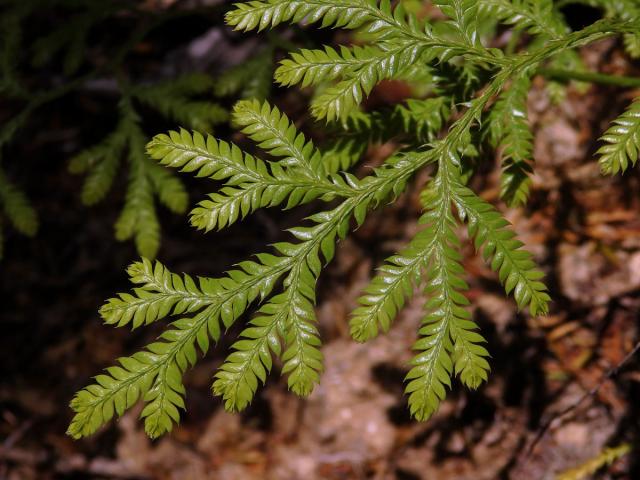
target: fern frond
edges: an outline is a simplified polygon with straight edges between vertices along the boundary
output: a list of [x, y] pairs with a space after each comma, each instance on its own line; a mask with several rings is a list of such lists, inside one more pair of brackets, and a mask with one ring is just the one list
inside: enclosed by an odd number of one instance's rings
[[[203, 201], [191, 212], [191, 223], [196, 227], [207, 231], [225, 227], [259, 208], [278, 205], [285, 202], [288, 208], [319, 198], [329, 200], [338, 196], [350, 196], [353, 189], [340, 177], [313, 179], [299, 175], [299, 170], [288, 171], [275, 162], [268, 165], [261, 160], [243, 152], [236, 146], [196, 132], [192, 135], [185, 130], [158, 135], [148, 144], [147, 149], [152, 158], [167, 166], [180, 169], [184, 172], [196, 172], [199, 177], [208, 177], [218, 180], [226, 180], [226, 186]], [[304, 137], [292, 127], [288, 130], [293, 137], [292, 141], [284, 134], [278, 141], [286, 142], [276, 147], [276, 143], [269, 144], [282, 152], [287, 151], [297, 156], [300, 161], [319, 162], [320, 156], [315, 152], [307, 159], [313, 148], [309, 142], [304, 148]], [[262, 139], [265, 132], [254, 128], [257, 124], [252, 124], [254, 133]], [[286, 117], [281, 117], [278, 111], [278, 118], [288, 124]], [[353, 183], [356, 179], [348, 179]]]
[[510, 206], [524, 205], [527, 200], [531, 183], [530, 176], [533, 170], [531, 163], [533, 151], [533, 136], [528, 125], [527, 104], [527, 98], [530, 85], [530, 77], [525, 74], [513, 80], [510, 88], [501, 95], [490, 113], [488, 127], [491, 143], [493, 147], [503, 146], [502, 155], [501, 196]]
[[478, 15], [479, 13], [477, 0], [434, 0], [433, 4], [437, 6], [442, 12], [445, 15], [451, 19], [447, 23], [453, 27], [463, 42], [471, 46], [478, 46], [479, 42], [478, 31]]
[[153, 108], [166, 117], [174, 120], [190, 128], [198, 130], [211, 131], [214, 125], [226, 122], [228, 118], [228, 111], [218, 104], [210, 101], [190, 99], [190, 96], [204, 94], [213, 90], [214, 80], [206, 74], [190, 74], [154, 85], [148, 86], [139, 86], [132, 89], [130, 93], [137, 99]]
[[567, 33], [568, 29], [555, 9], [552, 0], [482, 0], [478, 2], [480, 10], [484, 13], [498, 18], [503, 22], [509, 25], [513, 25], [516, 30], [525, 30], [535, 35], [541, 35], [548, 39], [556, 39], [561, 37]]
[[303, 173], [312, 178], [321, 179], [325, 174], [320, 153], [314, 146], [312, 142], [306, 140], [304, 134], [298, 132], [294, 124], [276, 107], [271, 107], [266, 101], [261, 105], [258, 100], [239, 102], [235, 105], [233, 115], [234, 123], [242, 127], [242, 132], [249, 136], [258, 146], [276, 157], [282, 157], [279, 163], [286, 167], [297, 167]]
[[282, 334], [278, 332], [278, 328], [282, 329], [283, 318], [287, 312], [283, 310], [277, 310], [272, 302], [277, 302], [277, 296], [269, 303], [261, 307], [257, 316], [250, 321], [250, 326], [240, 334], [241, 339], [232, 345], [233, 352], [226, 359], [216, 374], [212, 388], [213, 393], [222, 397], [227, 411], [240, 411], [246, 408], [254, 397], [258, 387], [258, 380], [264, 384], [273, 364], [272, 355], [280, 356], [282, 348], [281, 343]]
[[15, 229], [22, 234], [27, 236], [32, 237], [37, 233], [39, 223], [36, 212], [32, 206], [25, 193], [8, 180], [4, 172], [0, 168], [0, 203], [4, 214]]
[[319, 380], [319, 374], [322, 369], [322, 357], [314, 310], [316, 281], [321, 269], [320, 254], [327, 263], [333, 258], [336, 240], [346, 235], [350, 216], [353, 212], [362, 221], [355, 209], [356, 205], [367, 205], [370, 199], [358, 204], [354, 199], [348, 199], [334, 210], [315, 215], [310, 218], [316, 225], [309, 227], [298, 227], [289, 231], [301, 242], [297, 243], [281, 242], [274, 246], [290, 264], [289, 272], [283, 283], [283, 293], [276, 295], [260, 309], [259, 316], [251, 322], [251, 326], [240, 335], [244, 338], [234, 345], [235, 351], [229, 355], [216, 375], [213, 390], [215, 394], [222, 396], [227, 410], [240, 410], [246, 407], [252, 399], [258, 387], [258, 380], [264, 383], [264, 377], [271, 367], [271, 352], [280, 355], [282, 341], [285, 347], [282, 356], [284, 363], [282, 373], [288, 375], [288, 387], [298, 395], [307, 396]]
[[131, 324], [134, 329], [170, 315], [179, 315], [196, 311], [214, 302], [215, 298], [202, 292], [209, 290], [206, 279], [200, 278], [197, 284], [193, 278], [186, 274], [182, 276], [172, 273], [159, 262], [153, 264], [148, 258], [131, 265], [127, 270], [131, 283], [141, 285], [134, 290], [133, 294], [123, 293], [116, 297], [108, 300], [100, 310], [100, 314], [106, 323], [120, 327]]
[[268, 99], [272, 84], [272, 74], [274, 69], [273, 48], [268, 47], [261, 50], [248, 60], [239, 64], [224, 72], [218, 78], [214, 88], [215, 94], [220, 97], [228, 96], [238, 94], [241, 99], [255, 99], [261, 101]]
[[406, 301], [413, 293], [413, 289], [420, 279], [422, 270], [426, 265], [433, 248], [431, 231], [423, 230], [415, 236], [406, 249], [388, 258], [379, 269], [377, 274], [366, 288], [363, 295], [358, 299], [359, 307], [354, 310], [350, 322], [351, 336], [357, 341], [362, 342], [367, 341], [377, 336], [380, 329], [384, 332], [388, 331], [392, 322], [404, 305]]
[[184, 185], [181, 181], [168, 170], [156, 164], [151, 164], [148, 170], [148, 175], [156, 195], [160, 203], [164, 205], [170, 210], [176, 214], [180, 214], [186, 211], [188, 204], [188, 195]]
[[531, 315], [543, 315], [547, 313], [550, 299], [545, 286], [540, 280], [545, 275], [537, 269], [530, 253], [522, 248], [523, 244], [515, 238], [515, 234], [509, 227], [509, 223], [495, 208], [464, 186], [459, 184], [454, 186], [455, 203], [462, 217], [467, 219], [470, 237], [474, 238], [476, 250], [482, 250], [483, 257], [498, 274], [507, 294], [512, 292], [519, 308], [529, 307]]
[[148, 172], [153, 166], [144, 155], [144, 143], [139, 133], [131, 138], [131, 162], [128, 186], [123, 209], [114, 226], [116, 240], [123, 241], [134, 238], [138, 252], [143, 256], [149, 258], [155, 258], [160, 245], [160, 227], [155, 208], [153, 194], [153, 186]]
[[[70, 172], [76, 174], [86, 173], [81, 195], [84, 205], [94, 205], [103, 199], [111, 188], [123, 159], [126, 156], [129, 169], [127, 190], [123, 209], [115, 225], [115, 238], [122, 241], [134, 238], [138, 254], [148, 258], [154, 258], [160, 246], [160, 226], [157, 216], [155, 198], [175, 213], [185, 213], [188, 201], [188, 195], [181, 181], [167, 170], [150, 161], [144, 154], [145, 136], [139, 124], [140, 120], [129, 99], [126, 95], [119, 104], [121, 116], [117, 126], [114, 131], [98, 144], [80, 153], [71, 159], [68, 167]], [[198, 87], [186, 82], [177, 86], [181, 92]]]
[[597, 154], [600, 155], [599, 163], [603, 173], [608, 174], [615, 174], [619, 172], [625, 172], [629, 166], [635, 166], [640, 155], [640, 98], [635, 100], [621, 116], [614, 120], [612, 125], [600, 139], [607, 143], [598, 150]]
[[[136, 264], [130, 271], [133, 282], [144, 285], [130, 296], [123, 294], [103, 307], [105, 316], [118, 322], [130, 315], [126, 304], [131, 304], [134, 320], [137, 314], [143, 319], [156, 318], [161, 308], [194, 315], [190, 318], [182, 318], [172, 323], [171, 328], [161, 335], [160, 340], [151, 344], [146, 349], [131, 356], [119, 359], [119, 366], [108, 368], [106, 374], [96, 377], [96, 383], [78, 392], [70, 405], [76, 413], [67, 433], [75, 438], [90, 435], [113, 417], [115, 411], [119, 416], [141, 398], [148, 403], [143, 411], [146, 432], [153, 438], [170, 431], [178, 416], [178, 408], [182, 408], [184, 389], [181, 378], [187, 367], [197, 360], [196, 344], [204, 354], [208, 351], [210, 340], [218, 341], [221, 331], [220, 322], [228, 329], [255, 299], [268, 295], [281, 275], [288, 270], [287, 259], [264, 254], [258, 256], [259, 262], [246, 261], [220, 279], [201, 279], [198, 288], [189, 280], [170, 273], [162, 267], [156, 266], [151, 277], [151, 263]], [[158, 300], [158, 313], [152, 306], [142, 307], [141, 299], [147, 301]], [[207, 296], [205, 301], [197, 292]], [[152, 297], [140, 291], [151, 292]]]
[[[312, 102], [312, 112], [316, 118], [330, 121], [343, 119], [361, 103], [365, 96], [369, 95], [374, 86], [382, 80], [394, 78], [399, 75], [416, 61], [427, 61], [421, 56], [428, 51], [429, 44], [425, 42], [407, 41], [397, 41], [387, 46], [379, 43], [378, 48], [368, 47], [353, 50], [355, 62], [339, 76], [344, 78], [339, 83], [328, 88]], [[295, 80], [293, 76], [288, 80]], [[430, 56], [434, 52], [429, 52]]]
[[81, 193], [82, 202], [88, 206], [96, 204], [104, 198], [111, 188], [123, 155], [129, 141], [130, 132], [134, 127], [131, 120], [128, 116], [123, 116], [115, 130], [100, 143], [76, 155], [69, 161], [68, 170], [74, 174], [87, 173]]
[[425, 307], [427, 312], [421, 323], [419, 332], [420, 338], [412, 348], [418, 352], [410, 363], [412, 367], [406, 376], [407, 383], [405, 391], [409, 396], [408, 402], [411, 413], [418, 420], [423, 421], [431, 417], [446, 396], [446, 387], [451, 387], [451, 376], [453, 372], [451, 325], [455, 320], [468, 302], [458, 290], [466, 288], [466, 284], [459, 276], [463, 270], [459, 264], [459, 255], [454, 249], [460, 244], [453, 230], [455, 223], [451, 210], [451, 201], [448, 182], [443, 168], [430, 187], [432, 192], [426, 203], [430, 206], [420, 222], [428, 225], [425, 231], [429, 247], [429, 257], [430, 265], [425, 292], [429, 299]]
[[268, 27], [273, 28], [284, 22], [297, 23], [303, 20], [309, 24], [320, 22], [322, 28], [332, 27], [336, 28], [353, 29], [364, 27], [365, 31], [382, 33], [386, 30], [400, 26], [405, 27], [410, 22], [401, 4], [393, 11], [389, 0], [384, 0], [378, 8], [376, 0], [344, 0], [339, 3], [329, 0], [266, 0], [264, 1], [252, 1], [235, 4], [235, 9], [227, 13], [225, 18], [228, 25], [233, 26], [235, 30], [249, 31], [255, 29], [260, 31]]

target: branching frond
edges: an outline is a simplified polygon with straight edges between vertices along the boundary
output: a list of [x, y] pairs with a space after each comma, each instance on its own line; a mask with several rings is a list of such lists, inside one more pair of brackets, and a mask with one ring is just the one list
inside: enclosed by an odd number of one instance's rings
[[640, 99], [636, 99], [623, 114], [614, 121], [612, 126], [607, 130], [601, 139], [607, 143], [597, 151], [600, 156], [599, 162], [602, 172], [606, 174], [615, 174], [619, 172], [624, 172], [630, 166], [634, 166], [637, 162], [640, 155]]
[[451, 210], [453, 197], [447, 166], [441, 161], [441, 167], [436, 178], [425, 196], [427, 211], [420, 222], [427, 225], [425, 233], [429, 243], [427, 285], [425, 291], [428, 299], [425, 307], [427, 311], [419, 330], [420, 338], [413, 347], [418, 353], [411, 362], [412, 367], [406, 378], [409, 382], [406, 387], [411, 414], [419, 420], [425, 420], [432, 416], [446, 395], [446, 388], [451, 386], [450, 376], [454, 373], [459, 374], [464, 384], [474, 389], [487, 378], [488, 364], [485, 359], [488, 354], [480, 344], [485, 341], [473, 331], [477, 328], [470, 318], [469, 312], [464, 308], [469, 302], [461, 292], [469, 288], [461, 276], [465, 271], [460, 263], [461, 256], [456, 250], [460, 245], [454, 231], [455, 221]]
[[[259, 208], [273, 206], [285, 203], [288, 208], [319, 198], [329, 200], [338, 196], [348, 196], [352, 192], [346, 180], [353, 182], [356, 180], [334, 176], [330, 179], [313, 180], [299, 174], [298, 170], [289, 171], [276, 163], [267, 163], [242, 151], [236, 146], [196, 132], [192, 135], [185, 130], [181, 131], [158, 135], [148, 144], [147, 149], [152, 158], [169, 167], [178, 168], [184, 172], [195, 172], [200, 177], [209, 177], [216, 180], [226, 180], [226, 186], [216, 193], [209, 195], [209, 199], [201, 202], [191, 213], [191, 221], [194, 226], [207, 231], [225, 227]], [[289, 146], [295, 149], [290, 152], [301, 156], [298, 160], [305, 161], [310, 149], [297, 144], [299, 137], [304, 144], [304, 136], [300, 137], [295, 130], [290, 130], [294, 139]], [[255, 130], [256, 134], [261, 138], [264, 132]], [[290, 142], [284, 134], [279, 140]], [[314, 153], [311, 160], [318, 155]], [[287, 121], [286, 117], [278, 117]], [[270, 144], [276, 149], [275, 143]]]
[[171, 430], [173, 423], [178, 421], [178, 408], [183, 408], [184, 389], [181, 378], [187, 367], [197, 360], [196, 344], [204, 354], [208, 351], [210, 340], [218, 341], [221, 331], [221, 322], [226, 329], [243, 313], [250, 303], [269, 294], [277, 280], [288, 268], [287, 259], [265, 254], [258, 256], [259, 261], [246, 261], [220, 279], [201, 279], [197, 287], [186, 276], [182, 279], [158, 265], [153, 269], [153, 279], [150, 262], [134, 265], [130, 271], [133, 281], [143, 285], [131, 295], [123, 294], [107, 303], [102, 312], [105, 317], [119, 323], [130, 316], [135, 323], [136, 316], [147, 321], [158, 318], [162, 308], [174, 314], [188, 314], [193, 316], [179, 319], [171, 324], [171, 328], [145, 350], [119, 360], [119, 365], [108, 369], [106, 373], [96, 377], [96, 382], [78, 393], [71, 404], [76, 414], [67, 432], [75, 438], [91, 434], [113, 417], [114, 412], [120, 415], [142, 398], [148, 403], [143, 411], [146, 432], [153, 438]]
[[115, 224], [115, 236], [117, 240], [124, 241], [133, 238], [137, 249], [141, 255], [150, 258], [155, 258], [160, 244], [160, 227], [155, 208], [153, 194], [153, 185], [150, 178], [149, 171], [153, 166], [144, 155], [144, 143], [140, 135], [136, 135], [131, 138], [131, 167], [129, 171], [129, 178], [124, 207]]
[[[464, 185], [475, 172], [468, 157], [477, 154], [482, 128], [504, 151], [503, 197], [513, 204], [525, 201], [531, 153], [531, 138], [526, 119], [526, 100], [530, 76], [540, 65], [581, 46], [613, 34], [638, 33], [638, 24], [628, 20], [597, 22], [579, 31], [568, 33], [549, 1], [437, 0], [448, 21], [422, 24], [388, 0], [255, 0], [238, 4], [225, 18], [238, 30], [264, 29], [288, 22], [361, 30], [371, 42], [369, 46], [301, 50], [282, 62], [275, 76], [282, 85], [321, 86], [310, 107], [316, 118], [341, 121], [346, 134], [342, 140], [336, 135], [327, 149], [317, 149], [281, 110], [257, 99], [239, 103], [234, 110], [234, 123], [270, 157], [252, 156], [233, 144], [184, 129], [156, 136], [146, 147], [152, 159], [142, 156], [142, 133], [130, 102], [125, 108], [127, 127], [72, 164], [77, 171], [103, 170], [90, 198], [100, 198], [107, 190], [117, 164], [103, 164], [114, 152], [129, 150], [130, 182], [125, 208], [118, 225], [121, 236], [136, 236], [147, 242], [158, 233], [154, 197], [178, 212], [187, 204], [181, 186], [162, 166], [216, 180], [218, 189], [192, 211], [191, 222], [204, 231], [226, 227], [258, 209], [278, 205], [288, 209], [316, 199], [324, 201], [326, 209], [307, 218], [304, 225], [288, 230], [294, 239], [274, 244], [272, 251], [241, 262], [220, 278], [197, 278], [172, 273], [160, 264], [145, 259], [128, 270], [135, 288], [108, 301], [100, 311], [107, 324], [134, 328], [169, 317], [173, 319], [159, 339], [95, 378], [95, 382], [79, 392], [71, 403], [75, 414], [68, 431], [75, 439], [92, 433], [142, 399], [146, 432], [153, 438], [171, 430], [185, 405], [184, 372], [227, 330], [254, 305], [257, 309], [214, 378], [213, 393], [221, 396], [227, 411], [247, 408], [278, 357], [292, 392], [307, 396], [318, 382], [323, 368], [319, 327], [314, 309], [317, 283], [323, 267], [333, 258], [337, 242], [363, 223], [370, 210], [396, 200], [416, 172], [437, 161], [437, 170], [424, 195], [423, 228], [403, 251], [390, 257], [367, 288], [351, 320], [351, 334], [361, 342], [387, 330], [415, 288], [424, 282], [427, 299], [406, 387], [412, 416], [424, 421], [438, 409], [454, 376], [471, 389], [487, 380], [489, 354], [470, 312], [454, 209], [467, 225], [476, 247], [521, 309], [528, 307], [531, 315], [546, 314], [550, 299], [539, 270], [500, 212]], [[420, 93], [434, 98], [412, 100], [384, 112], [362, 113], [356, 108], [380, 80], [403, 77], [425, 65], [429, 84]], [[637, 101], [606, 136], [604, 165], [612, 171], [623, 170], [638, 157]], [[533, 34], [534, 49], [515, 54], [482, 46], [476, 13], [488, 10], [504, 22]], [[379, 167], [360, 178], [341, 172], [354, 164], [370, 143], [392, 139], [400, 148]], [[237, 69], [237, 78], [228, 73], [226, 88], [239, 92], [251, 74]], [[493, 99], [498, 99], [490, 115], [491, 128], [482, 125]], [[160, 109], [176, 117], [175, 107], [168, 104]], [[139, 245], [154, 254], [158, 243]]]

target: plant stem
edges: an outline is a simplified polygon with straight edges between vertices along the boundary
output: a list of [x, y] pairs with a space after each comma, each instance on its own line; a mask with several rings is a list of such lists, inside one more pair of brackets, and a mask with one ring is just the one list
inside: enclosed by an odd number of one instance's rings
[[539, 68], [536, 73], [548, 79], [563, 81], [575, 80], [592, 83], [615, 86], [640, 88], [640, 77], [634, 77], [620, 76], [591, 72], [582, 72], [566, 70], [546, 68]]

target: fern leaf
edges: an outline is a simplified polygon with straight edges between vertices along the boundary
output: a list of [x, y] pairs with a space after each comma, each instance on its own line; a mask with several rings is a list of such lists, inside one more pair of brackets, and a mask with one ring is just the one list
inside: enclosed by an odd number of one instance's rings
[[461, 215], [468, 220], [469, 235], [475, 239], [475, 246], [478, 251], [482, 248], [482, 255], [486, 261], [491, 260], [490, 265], [493, 270], [498, 272], [500, 281], [504, 284], [507, 295], [512, 292], [519, 308], [529, 307], [531, 315], [545, 315], [548, 311], [548, 303], [550, 299], [545, 286], [541, 281], [543, 273], [536, 269], [531, 254], [522, 248], [523, 244], [514, 238], [515, 234], [509, 227], [509, 222], [488, 203], [480, 198], [468, 188], [459, 184], [454, 187], [455, 201]]
[[[90, 435], [113, 417], [114, 412], [120, 415], [142, 398], [148, 403], [143, 412], [147, 434], [156, 437], [169, 430], [177, 418], [178, 408], [182, 408], [183, 387], [181, 377], [185, 370], [197, 360], [196, 344], [204, 354], [209, 349], [210, 339], [218, 341], [221, 331], [220, 322], [228, 329], [255, 299], [267, 297], [277, 281], [288, 269], [288, 259], [265, 254], [258, 256], [260, 262], [246, 261], [220, 279], [201, 279], [197, 288], [186, 276], [182, 279], [158, 265], [152, 269], [149, 261], [134, 265], [129, 271], [133, 282], [144, 285], [132, 295], [123, 294], [108, 303], [101, 312], [105, 318], [120, 322], [130, 314], [126, 304], [132, 305], [134, 323], [137, 316], [154, 319], [162, 309], [170, 309], [174, 314], [191, 313], [193, 317], [180, 319], [172, 323], [172, 328], [162, 334], [160, 340], [149, 345], [147, 349], [120, 360], [118, 366], [107, 369], [107, 373], [96, 377], [96, 383], [78, 392], [71, 405], [76, 414], [67, 432], [75, 438]], [[157, 313], [149, 301], [154, 298], [159, 301]], [[147, 307], [141, 307], [140, 299], [147, 299]], [[141, 291], [150, 292], [154, 297], [149, 296]], [[198, 296], [198, 291], [207, 297]]]
[[272, 46], [261, 50], [248, 60], [237, 65], [222, 73], [217, 80], [214, 90], [217, 96], [222, 97], [238, 94], [240, 98], [247, 99], [255, 99], [261, 101], [268, 99], [272, 84], [272, 74], [274, 67], [273, 50]]
[[459, 243], [452, 229], [454, 221], [451, 211], [451, 203], [445, 176], [440, 172], [432, 186], [433, 194], [430, 199], [428, 210], [420, 221], [428, 225], [425, 234], [430, 247], [428, 259], [432, 262], [425, 291], [429, 299], [426, 305], [427, 313], [422, 322], [419, 332], [420, 338], [412, 348], [418, 352], [411, 362], [412, 367], [404, 380], [408, 382], [404, 391], [410, 396], [408, 400], [411, 413], [418, 420], [423, 421], [431, 417], [446, 396], [446, 387], [451, 387], [451, 376], [453, 372], [453, 363], [451, 357], [453, 346], [450, 329], [452, 321], [465, 304], [465, 298], [457, 291], [467, 286], [458, 276], [462, 270], [458, 262], [459, 256], [454, 249]]
[[155, 209], [153, 194], [153, 186], [148, 172], [153, 166], [144, 155], [143, 151], [144, 143], [136, 134], [131, 140], [130, 175], [124, 207], [115, 225], [115, 235], [117, 240], [122, 241], [134, 238], [137, 250], [143, 256], [149, 258], [155, 258], [160, 244], [160, 227]]
[[142, 261], [132, 264], [128, 270], [131, 282], [142, 286], [135, 288], [133, 294], [124, 293], [109, 300], [99, 311], [106, 324], [112, 324], [119, 327], [130, 324], [134, 329], [144, 324], [148, 324], [169, 315], [179, 315], [196, 311], [213, 303], [217, 299], [204, 293], [208, 289], [207, 280], [203, 278], [199, 279], [199, 286], [189, 274], [181, 276], [171, 272], [158, 262], [153, 265], [147, 258]]
[[493, 147], [503, 146], [502, 155], [501, 196], [510, 206], [524, 205], [527, 201], [531, 182], [530, 176], [533, 170], [531, 163], [533, 148], [533, 136], [528, 125], [527, 112], [527, 97], [531, 82], [527, 74], [514, 79], [510, 88], [502, 94], [492, 110], [489, 119], [488, 126], [491, 143]]
[[222, 397], [227, 411], [240, 411], [246, 408], [253, 398], [258, 387], [258, 380], [264, 384], [273, 364], [272, 353], [279, 357], [281, 353], [281, 336], [278, 331], [281, 326], [286, 310], [275, 310], [273, 302], [277, 301], [277, 296], [269, 303], [261, 307], [256, 318], [252, 319], [249, 326], [240, 335], [241, 339], [232, 345], [233, 352], [229, 355], [216, 374], [212, 389], [214, 394]]
[[601, 139], [607, 143], [602, 147], [597, 152], [600, 157], [599, 161], [602, 172], [606, 174], [615, 174], [619, 172], [625, 172], [629, 166], [633, 166], [637, 163], [640, 152], [640, 99], [638, 97], [620, 117], [614, 120], [613, 124], [605, 133]]
[[552, 0], [482, 0], [478, 3], [481, 11], [486, 14], [498, 18], [503, 22], [509, 25], [513, 25], [517, 30], [525, 30], [532, 34], [544, 36], [547, 39], [556, 39], [560, 38], [567, 33], [568, 29], [554, 8]]
[[377, 336], [380, 329], [384, 332], [388, 331], [392, 322], [404, 305], [406, 300], [412, 296], [414, 287], [417, 283], [433, 249], [432, 232], [424, 230], [415, 236], [406, 249], [387, 259], [358, 301], [360, 306], [353, 311], [350, 323], [351, 336], [357, 341], [362, 342], [369, 340]]
[[400, 6], [393, 12], [389, 1], [383, 1], [379, 9], [375, 1], [367, 0], [344, 0], [339, 3], [329, 0], [266, 0], [264, 1], [252, 1], [235, 4], [235, 9], [226, 14], [226, 22], [236, 30], [248, 31], [255, 29], [260, 31], [268, 27], [272, 28], [284, 22], [297, 23], [303, 20], [308, 23], [314, 23], [321, 22], [321, 27], [325, 28], [329, 27], [349, 29], [355, 29], [367, 26], [365, 31], [374, 32], [380, 32], [406, 24], [405, 12]]
[[[299, 169], [290, 172], [276, 163], [268, 165], [261, 160], [243, 152], [236, 146], [196, 132], [192, 135], [185, 130], [158, 135], [148, 144], [147, 149], [150, 155], [162, 164], [188, 172], [197, 172], [197, 176], [207, 176], [217, 180], [226, 180], [226, 185], [218, 192], [209, 195], [209, 199], [201, 202], [191, 213], [191, 223], [196, 227], [207, 231], [225, 227], [259, 208], [278, 205], [285, 202], [288, 208], [319, 198], [330, 200], [338, 196], [347, 197], [353, 194], [352, 187], [341, 178], [336, 176], [329, 178], [318, 177], [313, 167], [321, 162], [321, 157], [310, 142], [305, 144], [305, 140], [276, 108], [272, 111], [266, 103], [266, 111], [277, 114], [277, 123], [289, 125], [284, 132], [269, 140], [263, 135], [269, 135], [268, 123], [247, 123], [247, 129], [256, 138], [264, 139], [262, 143], [265, 148], [273, 148], [272, 152], [284, 154], [297, 166], [297, 161], [318, 178], [313, 179], [299, 175]], [[250, 122], [268, 120], [259, 116], [251, 120], [243, 116], [237, 120]]]
[[9, 221], [17, 231], [27, 236], [32, 237], [37, 233], [39, 223], [37, 215], [23, 191], [19, 189], [7, 179], [3, 171], [0, 169], [0, 201], [4, 213]]
[[434, 0], [433, 4], [440, 8], [443, 13], [450, 18], [449, 24], [453, 26], [465, 44], [472, 46], [477, 46], [479, 42], [478, 33], [478, 26], [477, 22], [478, 16], [478, 2], [475, 0]]
[[186, 211], [188, 204], [188, 195], [184, 185], [180, 180], [166, 169], [153, 163], [149, 168], [148, 175], [159, 201], [174, 213], [181, 214]]
[[228, 111], [216, 103], [209, 101], [192, 100], [190, 96], [202, 94], [212, 90], [214, 85], [213, 79], [207, 75], [201, 74], [190, 74], [154, 85], [148, 86], [141, 86], [131, 89], [131, 93], [134, 97], [158, 111], [165, 117], [175, 120], [184, 125], [197, 130], [211, 131], [213, 126], [228, 121]]
[[298, 132], [296, 128], [284, 114], [276, 107], [271, 107], [266, 101], [261, 105], [258, 100], [238, 102], [234, 108], [233, 118], [235, 123], [242, 128], [242, 132], [246, 134], [262, 148], [273, 156], [282, 157], [280, 164], [287, 167], [297, 167], [311, 178], [320, 179], [324, 176], [324, 170], [320, 153], [315, 148], [312, 142], [306, 140], [304, 134]]

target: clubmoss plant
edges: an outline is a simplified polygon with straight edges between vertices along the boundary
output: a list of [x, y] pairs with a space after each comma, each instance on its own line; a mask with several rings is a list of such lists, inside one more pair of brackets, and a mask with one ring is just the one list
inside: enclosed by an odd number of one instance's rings
[[[427, 302], [406, 384], [410, 411], [417, 420], [426, 420], [437, 410], [454, 378], [473, 390], [489, 378], [489, 353], [469, 310], [457, 226], [464, 223], [477, 251], [493, 270], [519, 308], [536, 315], [546, 314], [550, 300], [540, 271], [504, 216], [467, 186], [475, 162], [469, 162], [485, 141], [502, 151], [502, 198], [511, 206], [527, 202], [533, 163], [526, 97], [533, 77], [546, 68], [555, 68], [554, 80], [573, 79], [571, 71], [558, 71], [558, 61], [575, 55], [576, 49], [612, 35], [635, 40], [640, 32], [640, 17], [627, 10], [607, 9], [607, 18], [572, 32], [551, 0], [435, 0], [442, 15], [422, 19], [387, 0], [256, 0], [237, 4], [226, 16], [227, 23], [238, 31], [263, 30], [286, 23], [357, 31], [368, 44], [300, 50], [282, 61], [275, 73], [276, 82], [284, 86], [317, 87], [310, 109], [314, 117], [345, 135], [321, 149], [309, 140], [280, 109], [265, 102], [249, 99], [235, 105], [233, 122], [269, 156], [247, 154], [237, 146], [196, 131], [179, 130], [156, 136], [147, 146], [149, 156], [163, 166], [226, 183], [191, 211], [191, 224], [205, 232], [227, 227], [262, 207], [292, 208], [312, 201], [324, 206], [301, 226], [289, 229], [290, 239], [239, 263], [220, 278], [199, 278], [170, 272], [163, 264], [142, 259], [127, 270], [135, 289], [108, 300], [99, 312], [107, 324], [135, 328], [169, 317], [173, 319], [159, 339], [96, 377], [94, 383], [77, 393], [71, 404], [75, 414], [67, 433], [76, 438], [88, 435], [141, 400], [146, 432], [153, 438], [171, 430], [184, 406], [183, 374], [250, 308], [257, 309], [216, 374], [212, 388], [230, 412], [246, 408], [278, 359], [291, 391], [306, 396], [320, 380], [323, 364], [314, 304], [316, 283], [323, 268], [333, 258], [337, 242], [364, 222], [369, 212], [396, 200], [419, 170], [429, 168], [433, 175], [421, 197], [425, 209], [420, 221], [422, 228], [404, 249], [386, 260], [362, 295], [349, 323], [354, 340], [364, 342], [387, 330], [417, 285], [423, 284]], [[637, 161], [640, 144], [640, 105], [637, 100], [604, 136], [599, 160], [604, 173], [622, 172]], [[428, 95], [399, 105], [388, 117], [360, 111], [361, 103], [382, 80], [414, 77], [431, 83]], [[345, 171], [359, 160], [368, 142], [393, 134], [408, 137], [402, 148], [361, 179]], [[498, 22], [511, 29], [518, 40], [503, 49], [489, 46]], [[580, 81], [599, 81], [599, 75], [582, 72]]]

